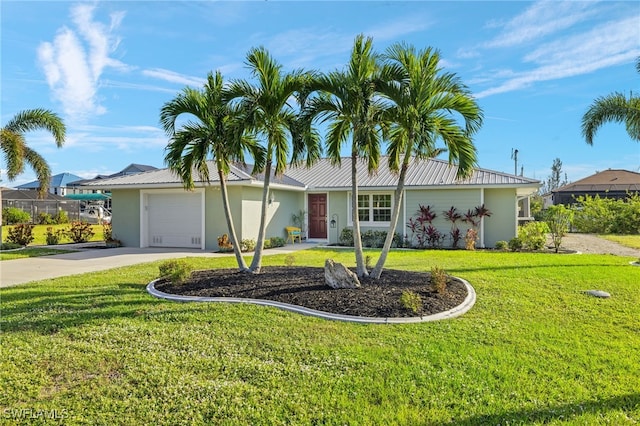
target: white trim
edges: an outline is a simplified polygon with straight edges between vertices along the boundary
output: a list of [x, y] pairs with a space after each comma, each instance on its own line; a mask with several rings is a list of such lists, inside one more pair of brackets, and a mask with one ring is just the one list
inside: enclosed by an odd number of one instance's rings
[[[140, 191], [140, 247], [145, 248], [149, 247], [148, 201], [149, 195], [182, 193], [187, 192], [183, 189], [145, 189]], [[204, 250], [206, 245], [205, 236], [205, 200], [205, 188], [197, 188], [190, 192], [200, 195], [201, 218], [200, 231], [200, 249]]]

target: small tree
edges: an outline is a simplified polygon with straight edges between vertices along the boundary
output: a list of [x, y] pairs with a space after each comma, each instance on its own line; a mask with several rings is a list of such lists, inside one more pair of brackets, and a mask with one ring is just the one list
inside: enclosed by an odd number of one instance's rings
[[573, 212], [565, 207], [565, 206], [561, 204], [559, 205], [554, 205], [549, 207], [547, 214], [547, 218], [546, 222], [549, 228], [556, 254], [558, 252], [562, 239], [569, 230], [573, 217]]

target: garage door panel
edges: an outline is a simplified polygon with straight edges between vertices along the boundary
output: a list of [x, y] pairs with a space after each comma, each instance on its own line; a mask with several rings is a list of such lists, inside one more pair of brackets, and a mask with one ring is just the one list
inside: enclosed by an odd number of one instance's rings
[[147, 206], [149, 237], [149, 245], [157, 247], [174, 247], [201, 248], [201, 235], [202, 217], [201, 194], [149, 194]]

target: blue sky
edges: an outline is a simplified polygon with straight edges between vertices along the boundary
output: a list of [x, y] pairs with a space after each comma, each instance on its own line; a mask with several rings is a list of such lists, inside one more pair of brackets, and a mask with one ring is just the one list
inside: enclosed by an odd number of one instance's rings
[[[28, 143], [48, 160], [54, 174], [68, 172], [89, 178], [118, 171], [133, 162], [162, 167], [167, 139], [159, 125], [159, 109], [186, 86], [200, 87], [208, 72], [219, 69], [226, 79], [250, 78], [244, 64], [248, 49], [262, 45], [288, 70], [303, 68], [329, 71], [345, 66], [355, 36], [360, 33], [373, 37], [375, 49], [382, 52], [393, 43], [402, 41], [420, 48], [431, 46], [440, 50], [445, 70], [457, 73], [473, 92], [486, 115], [483, 127], [475, 138], [480, 167], [514, 173], [513, 148], [518, 150], [518, 174], [543, 180], [550, 176], [553, 159], [560, 158], [570, 182], [608, 168], [640, 171], [640, 144], [631, 140], [621, 124], [608, 124], [599, 131], [593, 147], [585, 144], [580, 132], [581, 117], [595, 98], [616, 91], [640, 90], [640, 76], [635, 69], [635, 60], [640, 54], [640, 2], [589, 1], [511, 2], [401, 2], [389, 1], [327, 2], [280, 1], [236, 2], [110, 1], [106, 2], [26, 1], [1, 1], [1, 92], [0, 121], [4, 125], [16, 112], [40, 106], [60, 113], [69, 128], [65, 147], [56, 150], [52, 138], [44, 133], [28, 133]], [[36, 178], [29, 169], [10, 184], [3, 170], [3, 186], [15, 186]]]

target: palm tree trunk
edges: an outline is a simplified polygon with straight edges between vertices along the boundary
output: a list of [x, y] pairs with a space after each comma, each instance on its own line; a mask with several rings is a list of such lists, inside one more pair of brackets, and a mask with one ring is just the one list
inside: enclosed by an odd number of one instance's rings
[[268, 196], [269, 192], [270, 178], [272, 166], [271, 153], [268, 153], [269, 156], [266, 162], [265, 169], [265, 173], [262, 199], [260, 225], [259, 232], [253, 259], [249, 269], [253, 273], [259, 273], [261, 268], [261, 263], [266, 230], [267, 204]]
[[368, 276], [368, 272], [366, 268], [366, 264], [364, 259], [360, 227], [359, 221], [358, 202], [357, 163], [357, 153], [354, 148], [352, 152], [351, 161], [352, 185], [352, 211], [353, 233], [356, 260], [357, 276], [360, 277], [364, 277]]
[[394, 208], [392, 214], [390, 227], [387, 234], [382, 251], [374, 269], [371, 274], [374, 279], [378, 279], [381, 277], [382, 271], [394, 238], [402, 200], [406, 174], [408, 167], [407, 159], [406, 158], [401, 167], [398, 183], [394, 195]]
[[225, 175], [219, 166], [218, 171], [220, 182], [223, 205], [227, 225], [233, 247], [234, 253], [240, 270], [244, 272], [248, 271], [248, 267], [242, 255], [241, 248], [236, 233], [230, 209], [227, 189]]

